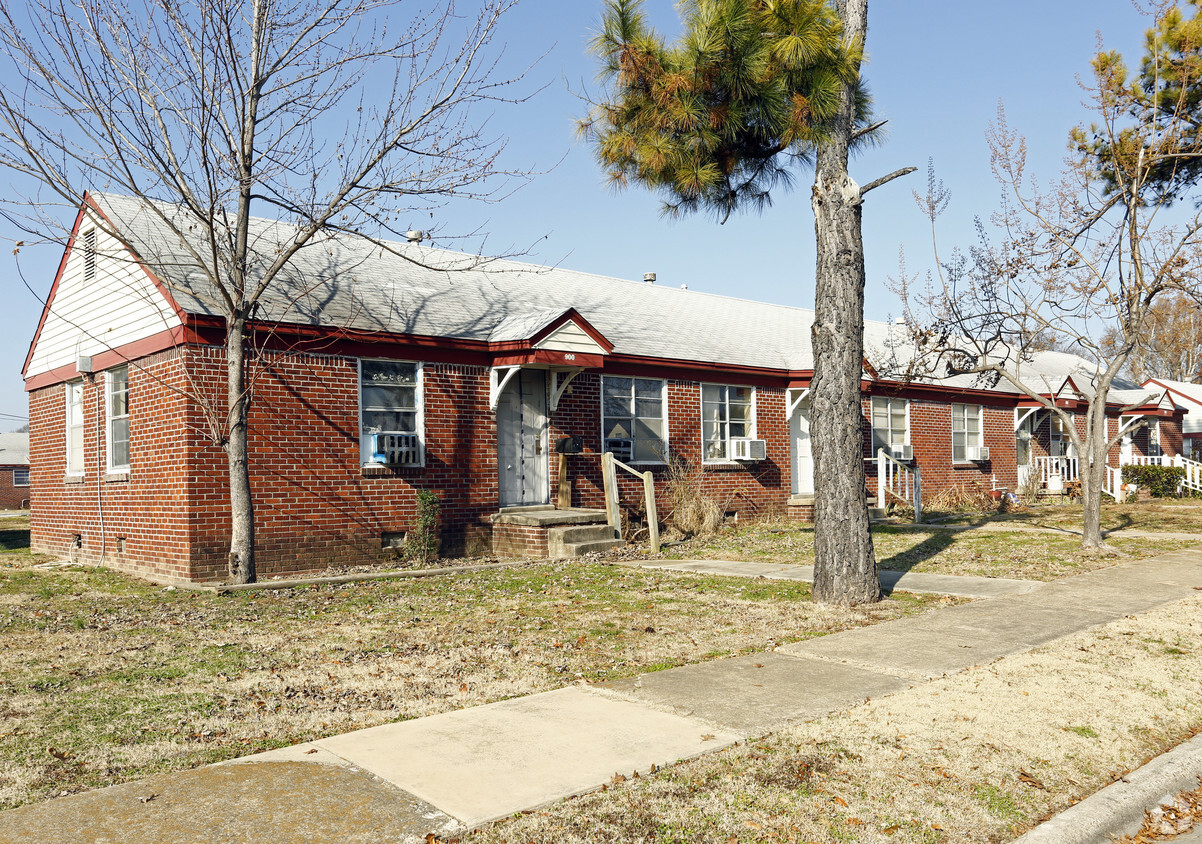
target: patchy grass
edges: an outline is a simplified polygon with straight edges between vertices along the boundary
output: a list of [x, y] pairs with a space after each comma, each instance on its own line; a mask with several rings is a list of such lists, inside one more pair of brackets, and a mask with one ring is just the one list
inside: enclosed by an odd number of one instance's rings
[[890, 601], [854, 611], [815, 607], [805, 584], [685, 575], [598, 564], [540, 564], [444, 577], [215, 595], [165, 589], [100, 569], [31, 570], [25, 565], [0, 567], [0, 808], [384, 723], [542, 691], [581, 681], [602, 680], [737, 654], [906, 615], [950, 601], [897, 594]]
[[[1156, 499], [1135, 503], [1121, 504], [1104, 501], [1102, 508], [1102, 526], [1104, 531], [1133, 530], [1150, 532], [1202, 534], [1202, 500], [1194, 498]], [[996, 514], [960, 514], [943, 520], [948, 524], [971, 524], [1009, 522], [1028, 526], [1080, 531], [1081, 525], [1081, 508], [1079, 503], [1047, 503], [1028, 507], [1020, 511]]]
[[1202, 634], [1202, 598], [1193, 598], [1079, 634], [1040, 648], [894, 694], [774, 735], [511, 820], [464, 837], [465, 844], [577, 844], [600, 841], [677, 842], [991, 842], [1008, 841], [1202, 728], [1202, 655], [1170, 655], [1146, 641], [1198, 641]]
[[[1071, 534], [997, 529], [965, 530], [875, 525], [872, 530], [879, 567], [892, 570], [1024, 579], [1046, 581], [1114, 564], [1116, 558], [1082, 552], [1078, 538]], [[664, 556], [676, 559], [719, 559], [808, 565], [813, 563], [813, 526], [776, 520], [762, 520], [730, 526], [710, 537], [689, 540], [666, 549]], [[1141, 558], [1199, 544], [1201, 537], [1197, 540], [1144, 537], [1112, 537], [1107, 541], [1127, 558]]]

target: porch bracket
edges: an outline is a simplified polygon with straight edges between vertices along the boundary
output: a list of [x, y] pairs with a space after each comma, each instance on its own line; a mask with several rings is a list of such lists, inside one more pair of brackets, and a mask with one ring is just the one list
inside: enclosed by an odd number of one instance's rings
[[495, 412], [501, 394], [508, 383], [521, 367], [517, 365], [512, 366], [494, 367], [490, 369], [490, 387], [489, 400], [490, 410]]
[[[551, 412], [555, 412], [561, 399], [567, 388], [576, 377], [585, 370], [581, 367], [565, 370], [554, 370], [550, 372], [551, 377], [548, 383], [548, 388], [550, 395], [549, 407]], [[560, 376], [564, 377], [560, 383]]]
[[1036, 407], [1027, 409], [1027, 411], [1020, 416], [1018, 415], [1020, 408], [1015, 409], [1016, 418], [1015, 425], [1015, 431], [1017, 432], [1023, 423], [1028, 418], [1043, 408]]
[[795, 396], [789, 399], [786, 418], [790, 420], [794, 417], [802, 402], [807, 398], [810, 393], [810, 388], [804, 388]]

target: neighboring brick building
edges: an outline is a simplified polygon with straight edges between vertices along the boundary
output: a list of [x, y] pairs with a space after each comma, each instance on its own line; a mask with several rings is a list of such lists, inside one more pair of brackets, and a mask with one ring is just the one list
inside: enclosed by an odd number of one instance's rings
[[[268, 576], [381, 559], [414, 524], [418, 490], [433, 490], [442, 501], [443, 553], [546, 551], [546, 535], [518, 524], [495, 527], [492, 518], [502, 506], [545, 505], [558, 497], [554, 444], [563, 437], [578, 436], [583, 450], [566, 458], [573, 507], [604, 508], [599, 456], [605, 451], [654, 475], [662, 513], [668, 509], [666, 456], [691, 467], [702, 489], [728, 513], [807, 515], [813, 486], [808, 434], [808, 394], [813, 365], [808, 342], [811, 311], [509, 262], [465, 267], [466, 257], [413, 244], [395, 246], [419, 264], [355, 239], [327, 240], [294, 259], [295, 274], [263, 298], [253, 339], [250, 451], [259, 573]], [[229, 528], [225, 459], [204, 409], [224, 406], [224, 331], [202, 281], [179, 268], [179, 243], [134, 199], [94, 195], [81, 212], [23, 369], [30, 397], [33, 549], [106, 564], [159, 580], [214, 581], [225, 575]], [[1017, 486], [1021, 474], [1044, 473], [1068, 460], [1044, 410], [1012, 390], [975, 388], [970, 378], [901, 385], [866, 374], [863, 399], [865, 457], [885, 447], [904, 465], [920, 467], [926, 496], [954, 485]], [[1179, 413], [1160, 391], [1139, 391], [1137, 413], [1158, 419], [1161, 446], [1180, 441]], [[1057, 401], [1084, 407], [1069, 379], [1085, 362], [1052, 353], [1042, 357], [1042, 375], [1064, 384]], [[270, 249], [277, 224], [257, 220], [251, 236]], [[642, 482], [620, 475], [624, 501], [638, 502]], [[870, 322], [869, 343], [895, 329]]]
[[0, 510], [25, 509], [29, 508], [30, 496], [29, 433], [0, 433]]

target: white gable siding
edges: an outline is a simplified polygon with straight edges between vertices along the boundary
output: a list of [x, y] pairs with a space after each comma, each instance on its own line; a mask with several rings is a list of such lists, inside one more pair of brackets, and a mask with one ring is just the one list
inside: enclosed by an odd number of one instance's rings
[[1202, 403], [1197, 402], [1179, 395], [1174, 395], [1173, 398], [1176, 403], [1186, 409], [1186, 413], [1183, 419], [1183, 433], [1188, 434], [1197, 434], [1202, 433]]
[[543, 340], [536, 344], [535, 348], [592, 354], [604, 354], [604, 350], [582, 329], [575, 322], [568, 322], [558, 328]]
[[[95, 355], [179, 326], [180, 320], [142, 268], [134, 262], [118, 241], [97, 228], [95, 274], [91, 280], [84, 279], [84, 247], [80, 236], [68, 258], [32, 355], [26, 377], [36, 376], [63, 366], [75, 364], [77, 355]], [[93, 225], [86, 218], [80, 225], [80, 235]]]

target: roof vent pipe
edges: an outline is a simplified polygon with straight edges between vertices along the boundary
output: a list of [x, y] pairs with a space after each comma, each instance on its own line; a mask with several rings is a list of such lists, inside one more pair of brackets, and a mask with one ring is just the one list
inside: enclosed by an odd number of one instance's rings
[[685, 284], [681, 284], [680, 287], [681, 290], [688, 290], [688, 286], [687, 283]]
[[421, 243], [426, 238], [426, 234], [424, 231], [416, 230], [408, 230], [405, 235], [408, 242], [411, 243]]
[[655, 272], [646, 272], [643, 276], [644, 282], [650, 284], [655, 284], [657, 276]]

